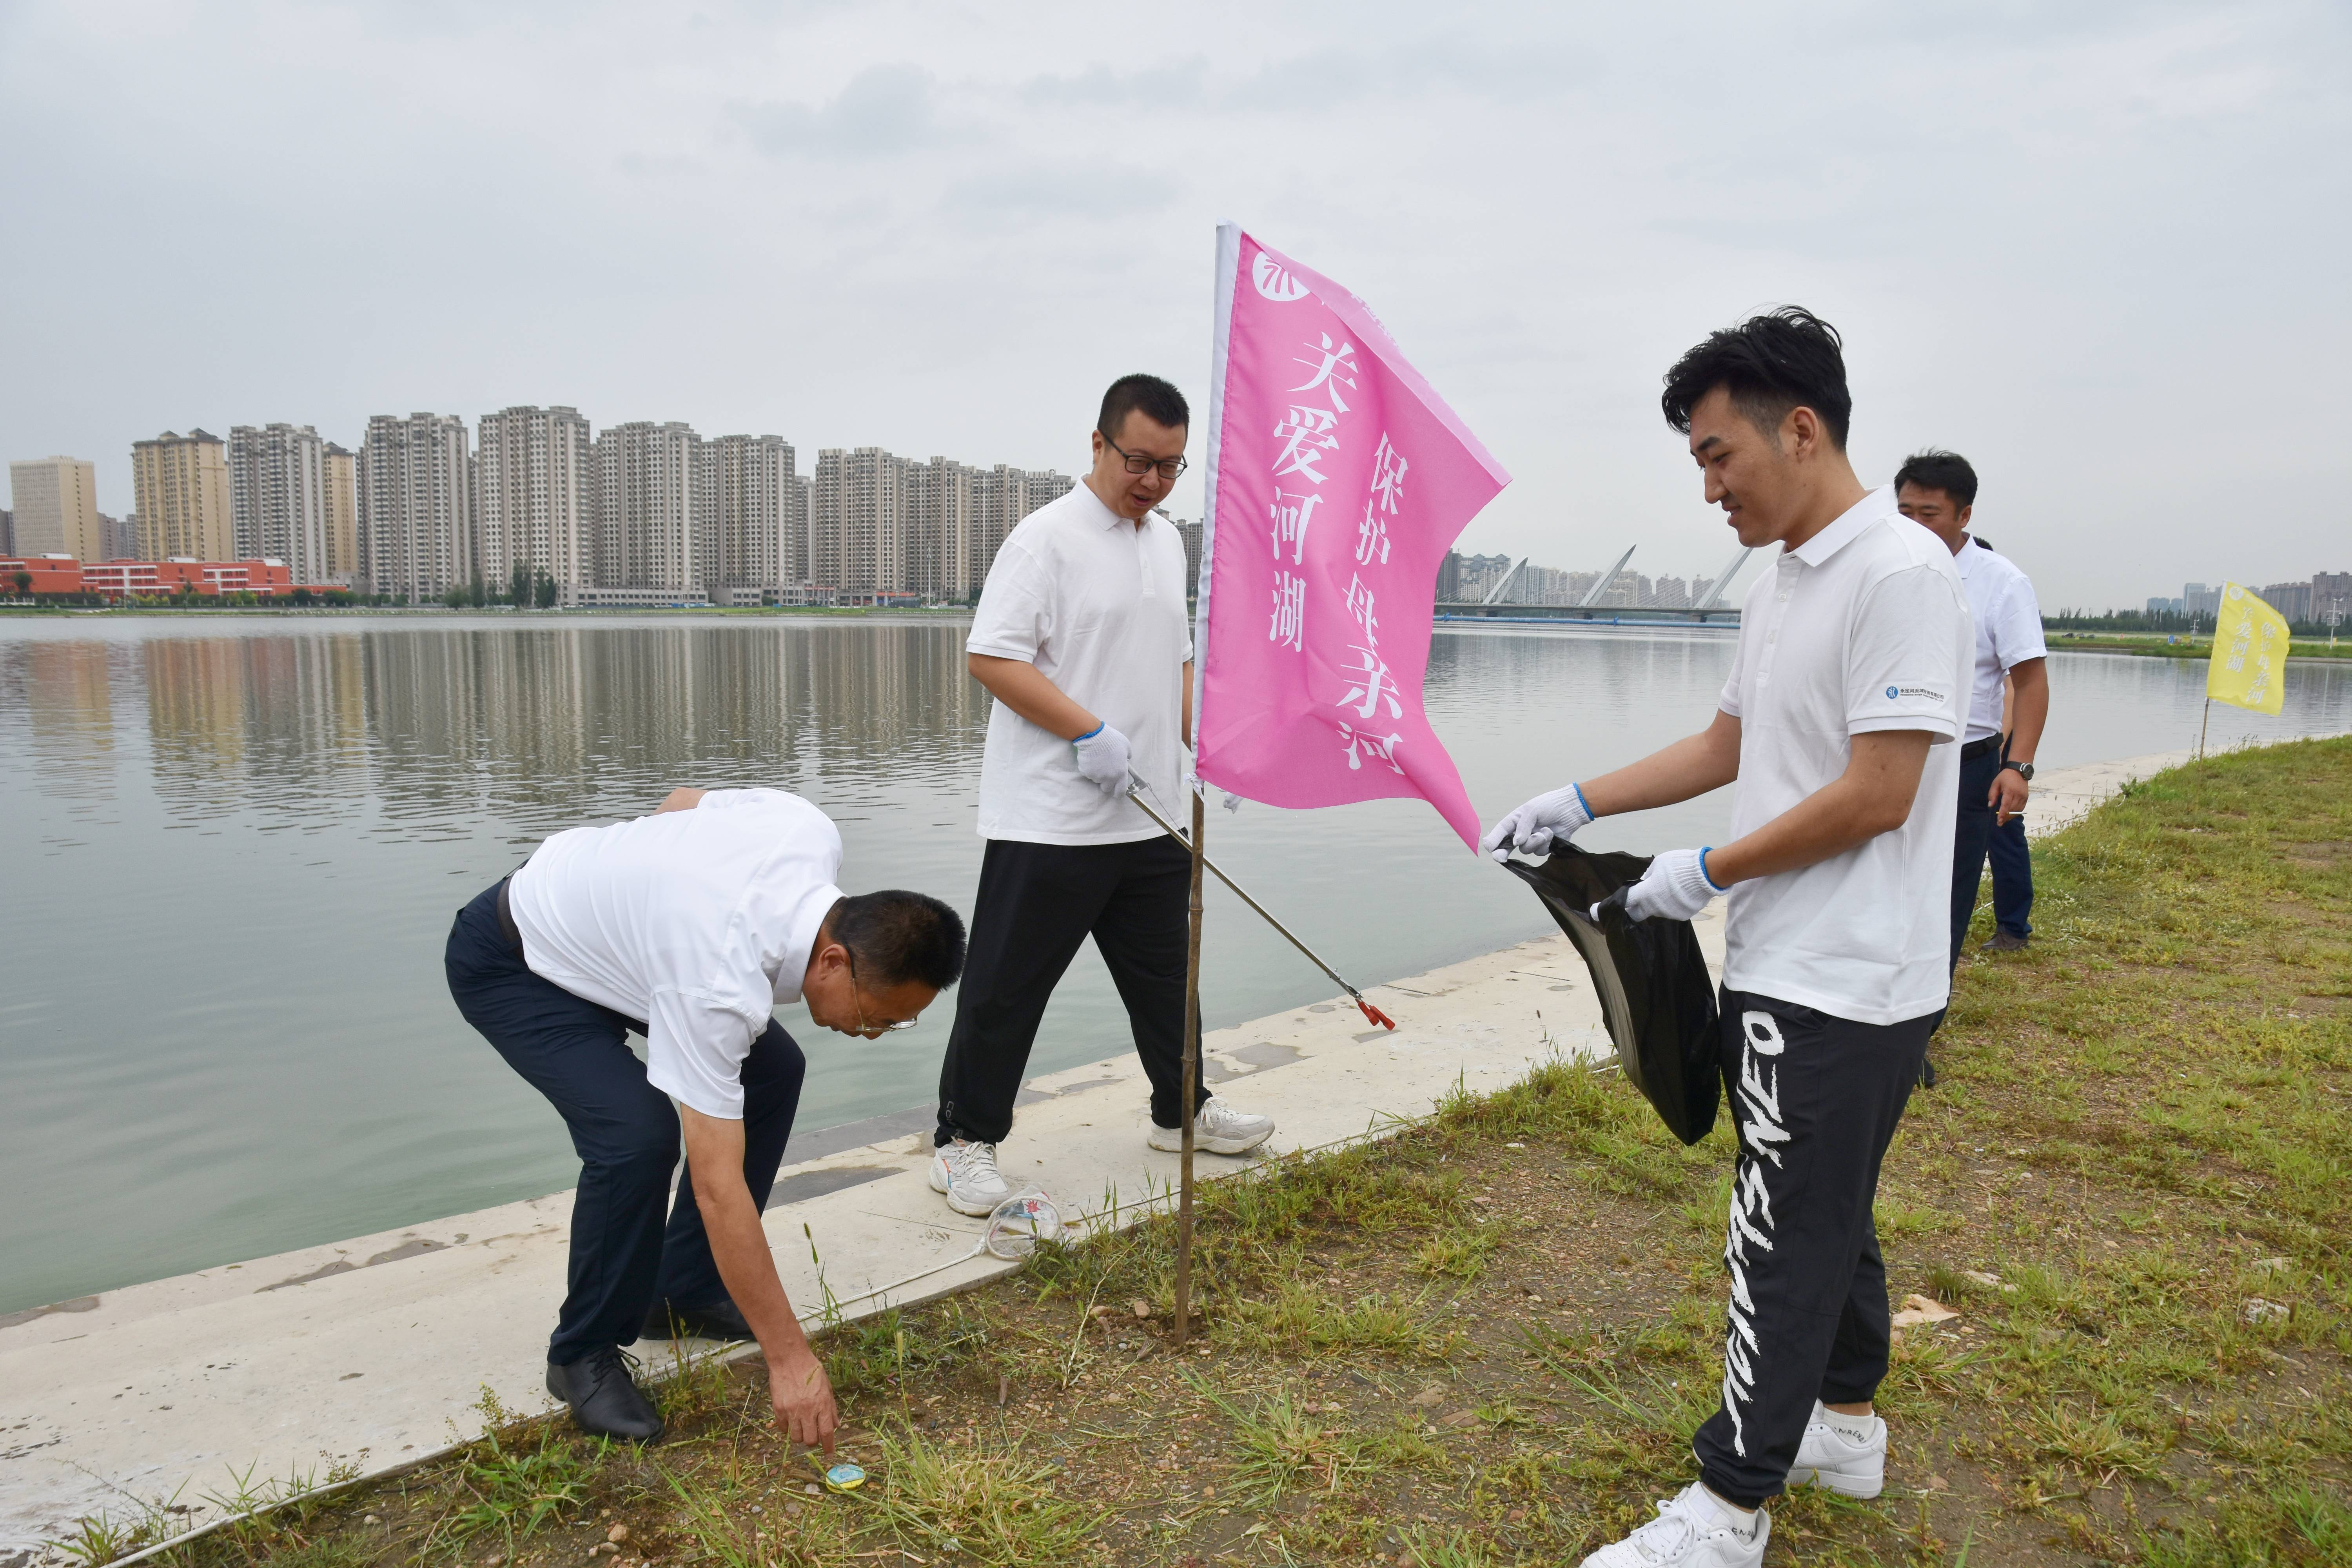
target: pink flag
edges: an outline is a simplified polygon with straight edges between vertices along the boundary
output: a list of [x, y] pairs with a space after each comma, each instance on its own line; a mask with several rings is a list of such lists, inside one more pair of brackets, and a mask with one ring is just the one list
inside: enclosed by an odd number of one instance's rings
[[1474, 848], [1480, 829], [1457, 770], [1428, 725], [1423, 697], [1438, 567], [1465, 526], [1509, 480], [1507, 474], [1409, 363], [1360, 299], [1228, 225], [1220, 226], [1202, 572], [1196, 763], [1202, 779], [1244, 797], [1291, 808], [1401, 796], [1425, 798]]

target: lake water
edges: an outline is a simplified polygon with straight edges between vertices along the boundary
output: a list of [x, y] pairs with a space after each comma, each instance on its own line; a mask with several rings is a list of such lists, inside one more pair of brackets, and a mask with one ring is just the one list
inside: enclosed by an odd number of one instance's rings
[[[987, 700], [963, 672], [960, 623], [836, 619], [201, 618], [0, 619], [0, 1311], [563, 1188], [577, 1171], [560, 1121], [456, 1016], [439, 961], [452, 912], [555, 829], [648, 811], [672, 785], [772, 784], [805, 794], [841, 823], [849, 889], [908, 885], [969, 909], [982, 847], [972, 827]], [[1449, 629], [1435, 638], [1428, 687], [1432, 714], [1488, 820], [1535, 790], [1624, 762], [1706, 722], [1732, 651], [1723, 633]], [[1466, 852], [1425, 805], [1391, 801], [1321, 812], [1212, 812], [1210, 851], [1360, 986], [1426, 970], [1549, 929], [1524, 888]], [[2201, 664], [2059, 654], [2045, 767], [2193, 744], [2202, 701]], [[929, 1092], [951, 1008], [939, 1005], [918, 1029], [866, 1045], [785, 1018], [812, 1058], [801, 1126], [809, 1131], [919, 1105]], [[1213, 883], [1204, 964], [1205, 1016], [1214, 1027], [1328, 996], [1329, 984]], [[1033, 1072], [1097, 1059], [1127, 1047], [1123, 1013], [1089, 948], [1048, 1013]], [[2284, 720], [2216, 709], [2212, 741], [2352, 728], [2352, 666], [2290, 665]], [[1666, 811], [1602, 824], [1580, 842], [1648, 850], [1706, 841], [1727, 819], [1727, 792]]]

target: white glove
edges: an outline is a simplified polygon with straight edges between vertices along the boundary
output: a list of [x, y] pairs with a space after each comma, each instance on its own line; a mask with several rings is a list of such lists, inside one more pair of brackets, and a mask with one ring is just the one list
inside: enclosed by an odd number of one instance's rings
[[1530, 799], [1515, 809], [1482, 837], [1479, 848], [1498, 862], [1507, 861], [1513, 849], [1531, 857], [1548, 855], [1556, 838], [1564, 842], [1594, 819], [1576, 783]]
[[1078, 773], [1109, 797], [1124, 792], [1129, 784], [1130, 743], [1125, 735], [1104, 721], [1093, 731], [1072, 741]]
[[1708, 878], [1704, 858], [1712, 847], [1699, 849], [1669, 851], [1656, 856], [1643, 879], [1623, 890], [1622, 907], [1629, 917], [1636, 921], [1657, 916], [1684, 921], [1694, 919], [1723, 890]]

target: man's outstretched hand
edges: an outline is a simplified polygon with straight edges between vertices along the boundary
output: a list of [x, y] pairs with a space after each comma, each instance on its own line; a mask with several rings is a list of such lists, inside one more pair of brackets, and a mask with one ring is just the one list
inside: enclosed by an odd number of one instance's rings
[[1549, 854], [1556, 839], [1564, 842], [1594, 820], [1578, 784], [1573, 784], [1528, 800], [1488, 830], [1481, 838], [1479, 848], [1499, 863], [1507, 860], [1514, 849], [1534, 858]]
[[813, 1351], [804, 1346], [770, 1362], [771, 1397], [778, 1428], [792, 1441], [812, 1447], [822, 1447], [829, 1461], [835, 1452], [835, 1436], [839, 1422], [835, 1400], [825, 1371]]

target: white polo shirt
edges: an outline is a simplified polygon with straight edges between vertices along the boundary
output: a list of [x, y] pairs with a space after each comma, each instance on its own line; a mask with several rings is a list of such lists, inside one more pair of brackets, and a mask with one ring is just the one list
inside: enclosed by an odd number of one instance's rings
[[509, 904], [530, 969], [562, 989], [646, 1025], [648, 1082], [706, 1115], [737, 1121], [744, 1114], [740, 1067], [777, 1003], [797, 1000], [816, 937], [841, 890], [835, 884], [844, 850], [836, 826], [814, 805], [789, 793], [764, 788], [711, 790], [691, 809], [562, 832], [545, 840], [509, 883]]
[[1892, 486], [1873, 492], [1798, 550], [1783, 552], [1746, 595], [1734, 669], [1718, 705], [1741, 721], [1741, 750], [1730, 836], [1740, 837], [1787, 812], [1843, 774], [1853, 735], [1880, 731], [1927, 731], [1935, 740], [1906, 823], [1823, 862], [1736, 884], [1727, 896], [1726, 984], [1864, 1024], [1889, 1025], [1930, 1013], [1948, 1001], [1951, 871], [1958, 784], [1958, 745], [1970, 668], [1974, 640], [1959, 574], [1944, 542], [1898, 512]]
[[[1024, 518], [1007, 537], [986, 576], [967, 652], [1031, 662], [1075, 701], [1129, 737], [1134, 772], [1152, 787], [1160, 811], [1172, 816], [1180, 807], [1181, 668], [1192, 658], [1182, 540], [1167, 521], [1149, 516], [1140, 527], [1116, 515], [1084, 483]], [[993, 706], [984, 743], [978, 827], [984, 838], [1064, 845], [1115, 844], [1155, 837], [1161, 832], [1122, 794], [1108, 797], [1077, 773], [1072, 742], [1026, 721], [1000, 701]]]
[[2047, 657], [2038, 602], [2027, 575], [2014, 563], [1969, 536], [1954, 556], [1966, 593], [1975, 628], [1974, 679], [1965, 741], [1971, 742], [2003, 732], [2003, 684], [2008, 672], [2021, 663]]

